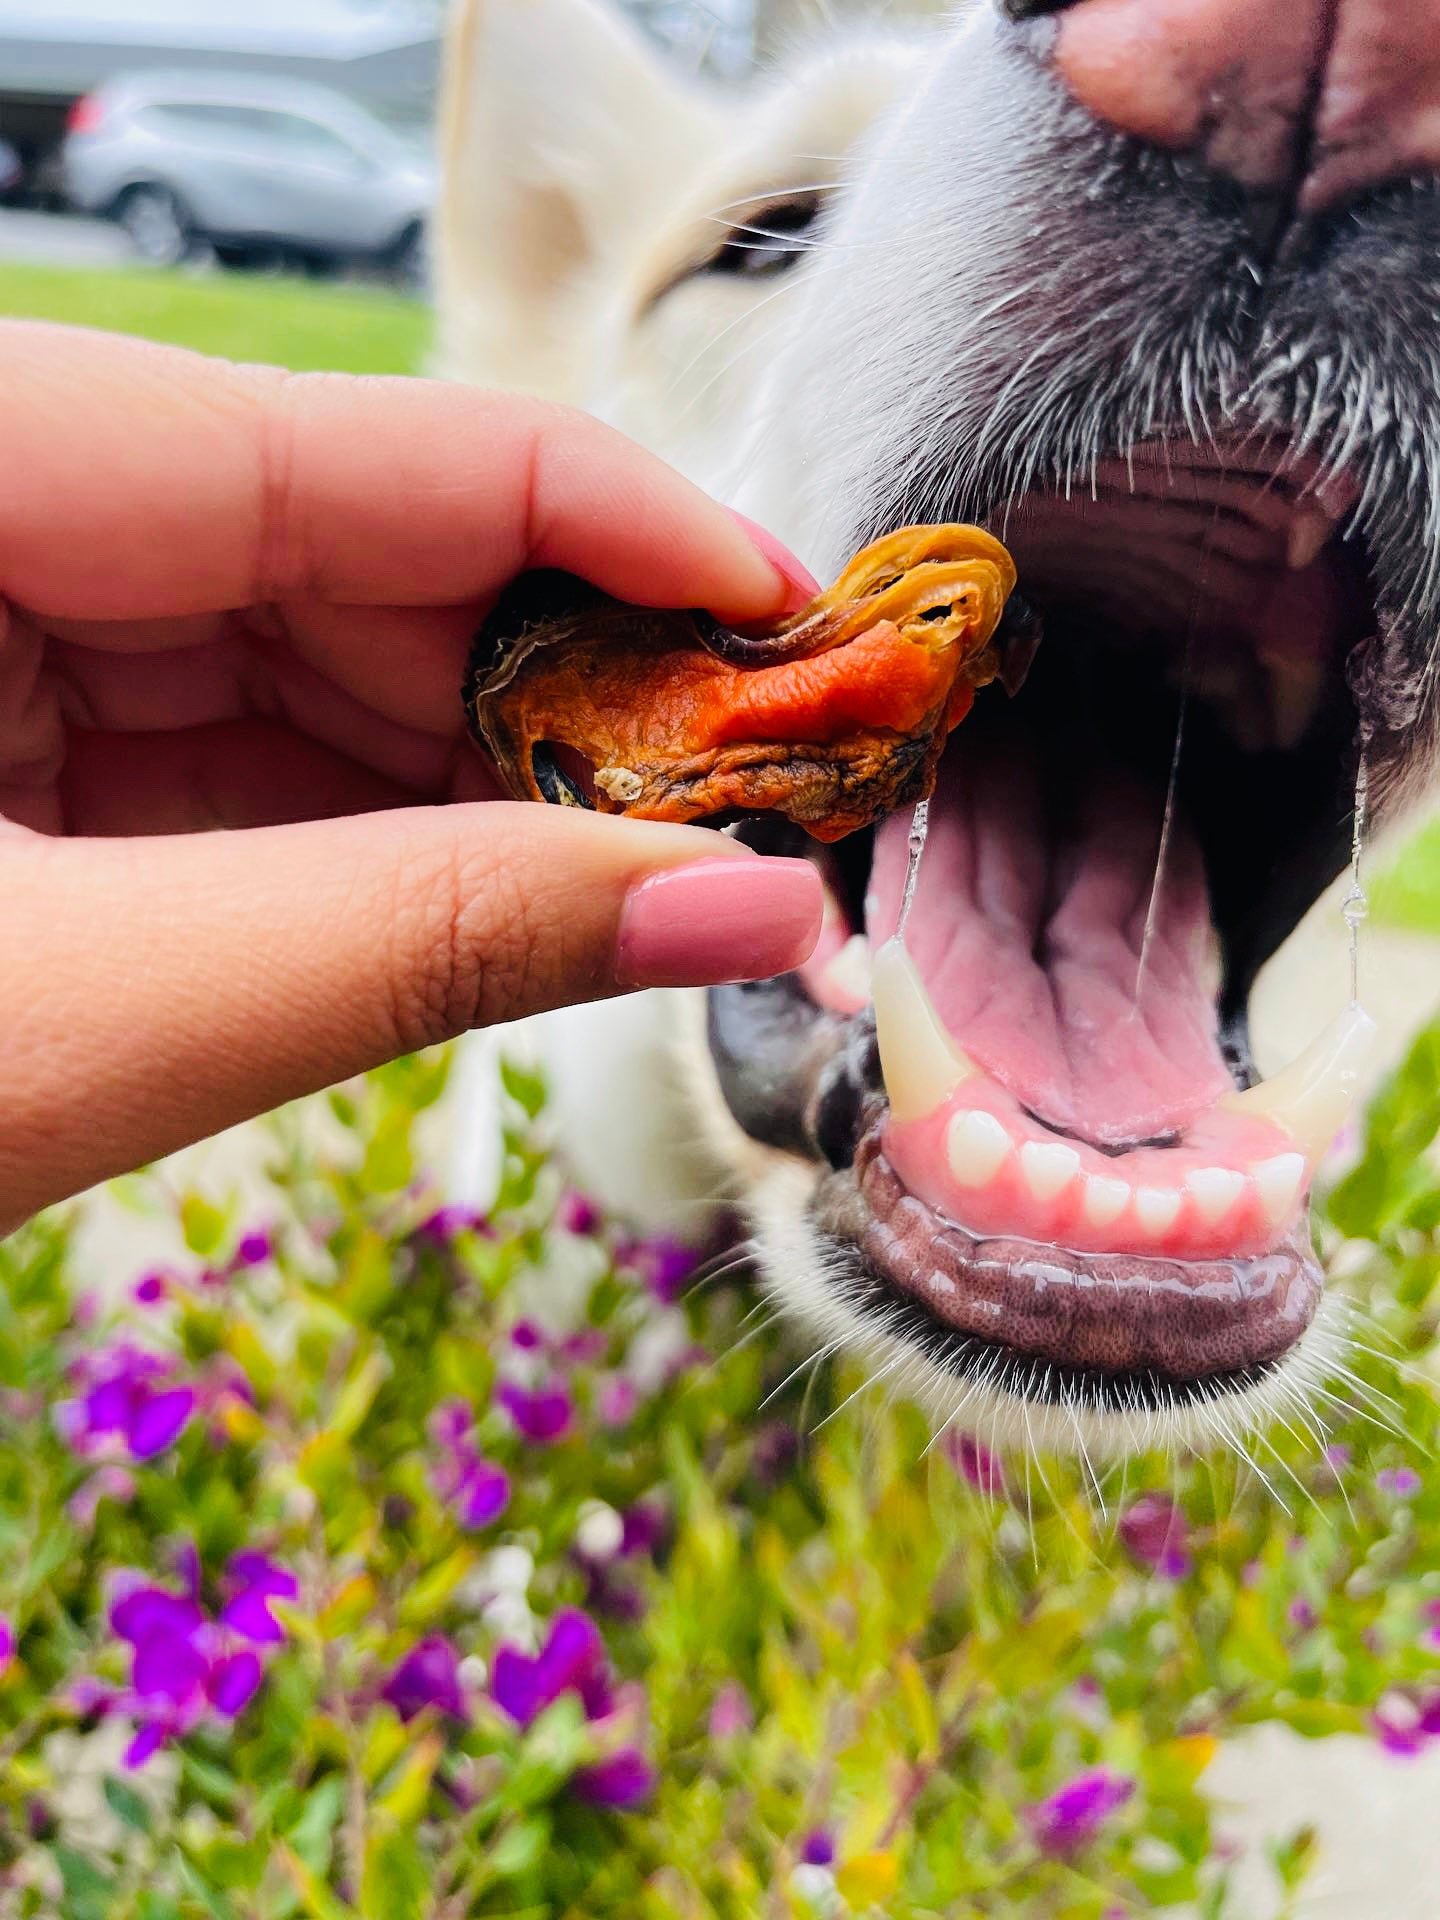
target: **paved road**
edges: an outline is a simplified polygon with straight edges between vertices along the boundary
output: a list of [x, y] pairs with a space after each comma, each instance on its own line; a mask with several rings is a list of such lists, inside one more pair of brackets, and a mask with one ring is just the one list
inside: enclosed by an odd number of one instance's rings
[[108, 222], [0, 207], [0, 259], [74, 266], [107, 266], [128, 262], [132, 256], [125, 237]]

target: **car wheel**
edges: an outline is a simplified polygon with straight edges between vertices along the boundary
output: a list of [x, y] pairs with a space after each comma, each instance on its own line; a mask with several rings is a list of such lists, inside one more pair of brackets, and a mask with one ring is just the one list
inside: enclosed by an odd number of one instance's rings
[[427, 237], [424, 225], [417, 223], [405, 231], [391, 254], [390, 271], [396, 283], [406, 291], [422, 297], [429, 291], [429, 267]]
[[155, 184], [132, 187], [123, 195], [116, 211], [116, 217], [138, 258], [153, 266], [174, 266], [183, 261], [191, 251], [194, 235], [188, 216], [177, 197], [166, 187]]

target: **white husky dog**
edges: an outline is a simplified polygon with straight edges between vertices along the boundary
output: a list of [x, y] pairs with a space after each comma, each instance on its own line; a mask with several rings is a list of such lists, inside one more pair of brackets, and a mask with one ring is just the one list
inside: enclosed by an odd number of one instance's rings
[[[1349, 862], [1359, 740], [1380, 826], [1435, 759], [1434, 641], [1440, 584], [1440, 388], [1432, 336], [1440, 289], [1438, 0], [1379, 30], [1374, 6], [1217, 0], [1014, 0], [969, 6], [934, 31], [850, 34], [742, 97], [683, 82], [595, 0], [464, 0], [452, 23], [437, 250], [442, 372], [577, 402], [597, 411], [784, 536], [822, 578], [875, 533], [917, 519], [980, 519], [1007, 536], [1046, 637], [1020, 696], [986, 695], [946, 756], [903, 965], [869, 981], [870, 954], [894, 926], [908, 823], [899, 820], [824, 857], [834, 921], [804, 977], [696, 996], [651, 996], [550, 1021], [541, 1038], [567, 1143], [585, 1179], [630, 1210], [688, 1223], [722, 1191], [742, 1202], [770, 1285], [826, 1345], [863, 1347], [936, 1409], [1064, 1443], [1080, 1421], [1101, 1445], [1230, 1429], [1301, 1390], [1327, 1325], [1308, 1232], [1308, 1182], [1363, 1076], [1368, 1023], [1351, 1006], [1334, 884]], [[1428, 982], [1383, 995], [1397, 1029], [1436, 994]]]

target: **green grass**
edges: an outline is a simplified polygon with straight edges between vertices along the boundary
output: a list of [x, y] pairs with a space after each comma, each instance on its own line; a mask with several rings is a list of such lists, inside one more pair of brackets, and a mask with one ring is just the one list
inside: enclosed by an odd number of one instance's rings
[[180, 345], [237, 360], [281, 365], [297, 370], [409, 373], [422, 370], [431, 330], [430, 312], [418, 302], [380, 290], [216, 273], [204, 276], [139, 269], [86, 269], [7, 263], [0, 267], [0, 314], [85, 325]]

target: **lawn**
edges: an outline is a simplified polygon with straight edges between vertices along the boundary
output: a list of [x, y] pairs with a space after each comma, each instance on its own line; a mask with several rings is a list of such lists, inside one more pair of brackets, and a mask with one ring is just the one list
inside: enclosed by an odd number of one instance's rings
[[430, 335], [430, 314], [419, 302], [379, 289], [346, 285], [316, 285], [299, 280], [130, 269], [77, 269], [6, 262], [0, 265], [0, 313], [104, 328], [240, 360], [278, 364], [298, 370], [409, 373], [422, 370]]

